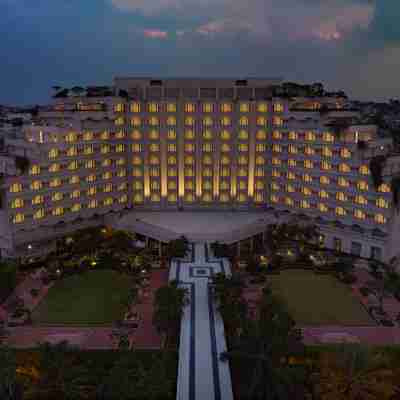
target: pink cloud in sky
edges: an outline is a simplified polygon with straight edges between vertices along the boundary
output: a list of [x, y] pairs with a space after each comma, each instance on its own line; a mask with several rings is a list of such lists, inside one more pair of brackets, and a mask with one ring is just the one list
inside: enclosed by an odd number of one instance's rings
[[160, 30], [154, 29], [145, 29], [143, 32], [144, 36], [148, 38], [157, 39], [166, 39], [168, 36], [168, 32]]

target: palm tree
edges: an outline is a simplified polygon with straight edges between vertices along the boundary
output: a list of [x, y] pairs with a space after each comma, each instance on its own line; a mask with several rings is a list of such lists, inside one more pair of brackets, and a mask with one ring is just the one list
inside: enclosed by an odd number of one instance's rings
[[379, 353], [373, 353], [371, 349], [358, 344], [351, 345], [347, 344], [342, 346], [336, 353], [326, 353], [321, 357], [319, 371], [313, 374], [312, 379], [314, 383], [314, 394], [318, 399], [327, 400], [391, 400], [396, 393], [396, 372], [389, 366], [388, 359]]
[[170, 339], [174, 336], [176, 337], [179, 331], [179, 327], [184, 308], [189, 304], [188, 291], [186, 288], [179, 287], [177, 281], [171, 281], [168, 285], [160, 287], [155, 293], [154, 302], [153, 324], [159, 332], [164, 334], [166, 338], [165, 345], [166, 349]]

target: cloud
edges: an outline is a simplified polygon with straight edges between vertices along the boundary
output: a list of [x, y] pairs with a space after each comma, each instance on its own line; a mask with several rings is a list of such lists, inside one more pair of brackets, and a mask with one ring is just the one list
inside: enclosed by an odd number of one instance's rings
[[168, 32], [166, 31], [154, 29], [144, 29], [143, 31], [143, 35], [148, 38], [157, 39], [166, 39], [168, 36]]
[[[355, 30], [367, 29], [371, 23], [375, 9], [373, 4], [342, 0], [333, 1], [287, 0], [248, 0], [243, 2], [227, 0], [109, 0], [117, 7], [123, 10], [137, 12], [149, 17], [158, 17], [166, 13], [175, 13], [177, 21], [182, 22], [188, 21], [187, 30], [209, 37], [221, 34], [245, 33], [263, 39], [268, 38], [272, 39], [303, 40], [315, 39], [320, 40], [336, 40], [344, 38]], [[194, 14], [205, 21], [195, 26], [191, 26]]]

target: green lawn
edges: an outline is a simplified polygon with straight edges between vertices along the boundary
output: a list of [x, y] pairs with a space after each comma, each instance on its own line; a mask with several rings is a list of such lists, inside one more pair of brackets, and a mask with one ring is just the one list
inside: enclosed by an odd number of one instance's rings
[[63, 279], [55, 283], [50, 289], [47, 295], [34, 311], [32, 317], [34, 323], [49, 324], [72, 325], [106, 325], [110, 324], [116, 320], [122, 318], [125, 307], [122, 302], [127, 298], [130, 285], [128, 277], [111, 270], [96, 270], [70, 276]]
[[329, 275], [316, 274], [312, 271], [300, 270], [284, 270], [278, 275], [273, 275], [269, 277], [271, 283], [273, 293], [284, 299], [288, 306], [290, 313], [297, 323], [308, 325], [352, 325], [357, 326], [376, 325], [367, 312], [359, 301], [353, 294], [350, 287], [340, 282], [335, 278]]

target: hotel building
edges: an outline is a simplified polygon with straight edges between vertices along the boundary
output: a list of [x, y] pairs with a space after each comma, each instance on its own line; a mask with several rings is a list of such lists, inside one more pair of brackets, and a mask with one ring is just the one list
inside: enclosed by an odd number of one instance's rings
[[[195, 211], [254, 211], [270, 217], [271, 222], [295, 219], [319, 225], [325, 246], [359, 255], [388, 261], [397, 255], [398, 219], [397, 206], [393, 205], [391, 181], [398, 174], [400, 159], [393, 146], [391, 138], [379, 137], [375, 126], [361, 124], [357, 111], [346, 108], [346, 99], [342, 97], [288, 97], [279, 95], [280, 79], [159, 79], [117, 77], [112, 87], [75, 88], [58, 91], [50, 106], [42, 108], [32, 123], [5, 137], [0, 159], [1, 184], [0, 245], [3, 256], [27, 255], [44, 249], [48, 241], [78, 228], [106, 221], [111, 224], [114, 216], [146, 210]], [[371, 159], [381, 160], [383, 181], [376, 186], [370, 171]]]

